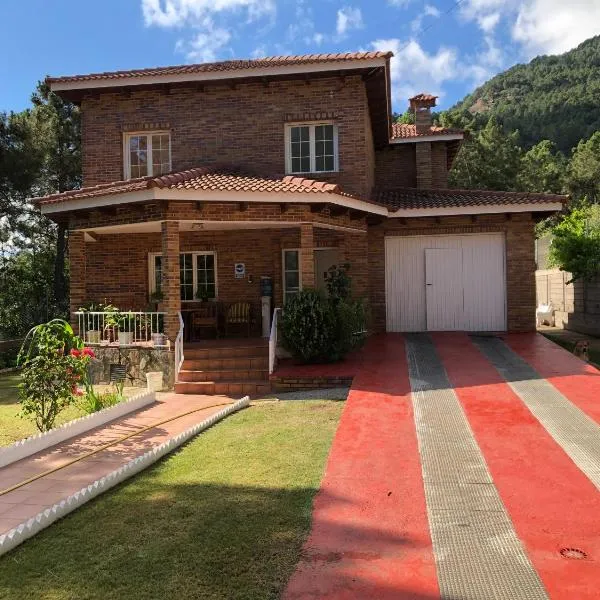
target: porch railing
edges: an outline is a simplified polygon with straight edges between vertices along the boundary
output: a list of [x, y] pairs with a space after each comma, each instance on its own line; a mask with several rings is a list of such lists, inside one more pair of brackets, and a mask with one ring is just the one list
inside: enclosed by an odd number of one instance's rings
[[278, 331], [278, 323], [279, 317], [281, 313], [281, 308], [275, 308], [273, 314], [271, 327], [269, 341], [269, 374], [271, 374], [275, 371], [277, 357]]
[[178, 377], [184, 361], [184, 350], [183, 346], [184, 334], [184, 323], [182, 313], [178, 311], [179, 322], [180, 326], [175, 342], [175, 364], [176, 370], [175, 377], [175, 381], [178, 381]]
[[77, 320], [79, 335], [86, 344], [107, 345], [142, 345], [165, 346], [169, 343], [164, 333], [164, 319], [166, 312], [120, 311], [110, 312], [76, 311], [75, 315]]

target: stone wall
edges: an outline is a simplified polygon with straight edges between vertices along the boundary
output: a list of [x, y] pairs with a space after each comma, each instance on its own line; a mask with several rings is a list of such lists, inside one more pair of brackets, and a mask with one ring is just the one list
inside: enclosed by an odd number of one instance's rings
[[146, 386], [146, 373], [159, 371], [163, 373], [164, 390], [172, 389], [174, 385], [175, 373], [174, 354], [173, 350], [144, 347], [93, 347], [97, 358], [91, 362], [90, 375], [94, 384], [110, 383], [110, 364], [122, 364], [126, 366], [126, 376], [125, 385]]

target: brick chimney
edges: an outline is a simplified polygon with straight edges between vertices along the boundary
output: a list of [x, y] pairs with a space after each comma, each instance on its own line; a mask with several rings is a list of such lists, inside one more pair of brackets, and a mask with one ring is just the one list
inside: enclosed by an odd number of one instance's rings
[[[430, 141], [419, 141], [417, 136], [415, 145], [416, 163], [417, 188], [422, 189], [429, 189], [433, 187], [432, 168], [432, 147]], [[432, 122], [430, 109], [435, 106], [437, 97], [427, 94], [419, 94], [409, 99], [410, 105], [410, 110], [415, 114], [416, 135], [429, 133]]]
[[430, 109], [436, 105], [437, 96], [426, 94], [419, 94], [409, 99], [410, 106], [410, 110], [414, 113], [415, 119], [416, 130], [418, 134], [427, 132], [432, 124], [431, 113]]

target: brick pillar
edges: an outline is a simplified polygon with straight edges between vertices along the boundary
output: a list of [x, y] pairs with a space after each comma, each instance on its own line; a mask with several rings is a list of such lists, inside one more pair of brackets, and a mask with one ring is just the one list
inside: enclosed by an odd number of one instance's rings
[[419, 142], [415, 144], [416, 152], [417, 189], [430, 189], [432, 186], [432, 155], [431, 142]]
[[180, 251], [179, 228], [178, 222], [174, 221], [165, 221], [161, 223], [162, 241], [162, 279], [161, 288], [163, 295], [163, 302], [167, 313], [165, 317], [165, 333], [170, 340], [174, 341], [179, 330], [179, 322], [178, 313], [181, 309], [180, 290], [180, 278], [179, 255]]
[[68, 249], [70, 280], [70, 315], [71, 323], [74, 328], [78, 327], [77, 319], [73, 314], [88, 300], [86, 292], [86, 250], [85, 235], [83, 231], [69, 231], [68, 238]]
[[314, 252], [314, 236], [313, 225], [310, 223], [303, 223], [300, 227], [300, 265], [302, 285], [303, 289], [310, 288], [315, 288]]

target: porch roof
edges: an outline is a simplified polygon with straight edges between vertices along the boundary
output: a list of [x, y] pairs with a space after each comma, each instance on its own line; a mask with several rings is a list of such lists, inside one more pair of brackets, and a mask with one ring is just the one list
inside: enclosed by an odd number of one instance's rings
[[[31, 199], [33, 203], [41, 207], [43, 212], [56, 212], [61, 209], [70, 210], [83, 207], [73, 201], [97, 199], [99, 201], [114, 196], [154, 190], [161, 190], [175, 192], [223, 192], [271, 195], [283, 195], [284, 200], [300, 202], [329, 202], [348, 206], [355, 209], [387, 215], [387, 209], [377, 202], [360, 198], [344, 192], [337, 184], [294, 176], [274, 177], [257, 176], [238, 166], [224, 165], [214, 165], [175, 172], [156, 177], [147, 177], [113, 182]], [[231, 201], [240, 201], [238, 197], [232, 196]], [[186, 195], [181, 199], [188, 199]]]
[[551, 212], [560, 211], [568, 200], [569, 196], [545, 193], [513, 192], [486, 190], [398, 188], [399, 189], [383, 189], [375, 190], [372, 196], [374, 200], [388, 207], [391, 217], [420, 216], [424, 215], [463, 214], [471, 214], [496, 212], [534, 212], [547, 211]]

